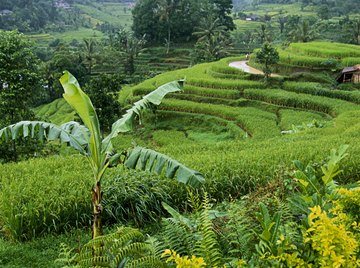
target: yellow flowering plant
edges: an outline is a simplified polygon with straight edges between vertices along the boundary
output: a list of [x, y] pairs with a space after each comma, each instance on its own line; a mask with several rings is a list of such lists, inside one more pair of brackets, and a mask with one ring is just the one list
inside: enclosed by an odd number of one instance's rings
[[197, 257], [193, 255], [190, 259], [189, 256], [184, 256], [182, 257], [178, 254], [174, 250], [166, 249], [162, 255], [162, 257], [168, 256], [166, 263], [173, 262], [175, 262], [177, 268], [199, 268], [204, 267], [207, 265], [202, 257]]
[[358, 251], [358, 243], [352, 233], [346, 229], [345, 224], [339, 223], [337, 218], [330, 218], [325, 211], [323, 211], [319, 205], [309, 209], [311, 212], [308, 217], [309, 228], [306, 231], [304, 235], [304, 243], [311, 245], [312, 250], [315, 252], [316, 256], [315, 260], [317, 265], [321, 267], [360, 267], [360, 260], [356, 259], [356, 254]]

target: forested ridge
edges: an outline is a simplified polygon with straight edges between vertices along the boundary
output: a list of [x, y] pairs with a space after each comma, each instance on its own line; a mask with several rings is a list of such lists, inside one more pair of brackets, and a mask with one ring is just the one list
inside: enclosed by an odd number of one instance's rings
[[329, 13], [330, 15], [337, 16], [345, 15], [358, 12], [360, 9], [358, 0], [344, 0], [340, 1], [334, 0], [233, 0], [233, 3], [236, 10], [240, 10], [248, 6], [256, 6], [262, 4], [289, 4], [300, 3], [304, 8], [311, 6], [315, 8], [318, 12]]
[[[66, 26], [79, 26], [84, 25], [84, 18], [81, 17], [78, 9], [73, 7], [74, 4], [89, 4], [94, 3], [105, 2], [107, 1], [87, 0], [28, 0], [24, 1], [20, 0], [4, 0], [0, 2], [0, 28], [6, 30], [17, 29], [23, 32], [52, 31], [50, 30], [64, 31]], [[129, 0], [114, 0], [110, 2], [125, 3], [132, 3], [135, 1]]]

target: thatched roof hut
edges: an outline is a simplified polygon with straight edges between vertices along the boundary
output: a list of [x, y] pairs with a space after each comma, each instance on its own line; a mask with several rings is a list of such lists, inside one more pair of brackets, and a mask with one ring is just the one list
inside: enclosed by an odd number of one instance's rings
[[341, 83], [348, 83], [346, 82], [353, 83], [360, 83], [360, 64], [353, 66], [344, 68], [341, 73], [337, 79], [338, 82]]

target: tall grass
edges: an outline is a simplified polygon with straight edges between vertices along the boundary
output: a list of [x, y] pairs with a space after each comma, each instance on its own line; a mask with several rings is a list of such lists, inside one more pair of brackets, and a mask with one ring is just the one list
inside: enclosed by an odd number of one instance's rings
[[333, 58], [356, 57], [360, 57], [359, 46], [340, 43], [318, 42], [311, 42], [307, 43], [291, 43], [288, 49], [298, 53], [306, 54], [306, 55], [324, 58]]
[[283, 89], [287, 91], [291, 91], [293, 92], [309, 94], [309, 95], [322, 96], [328, 97], [330, 98], [343, 100], [358, 104], [360, 104], [360, 93], [359, 91], [355, 91], [337, 90], [325, 88], [320, 84], [319, 83], [299, 82], [285, 82], [283, 86]]
[[280, 123], [280, 128], [283, 130], [288, 130], [292, 129], [293, 126], [296, 126], [304, 124], [308, 124], [314, 121], [315, 120], [320, 123], [325, 122], [329, 120], [330, 119], [323, 116], [325, 115], [322, 114], [305, 111], [297, 110], [286, 109], [282, 109], [279, 111]]
[[287, 107], [298, 108], [309, 110], [316, 111], [328, 114], [334, 117], [345, 111], [354, 110], [358, 109], [358, 106], [352, 103], [340, 100], [337, 100], [326, 97], [313, 96], [306, 94], [298, 94], [277, 89], [259, 90], [253, 89], [249, 89], [244, 91], [244, 97], [248, 98], [267, 102], [273, 104]]
[[223, 105], [196, 103], [188, 101], [176, 100], [169, 99], [165, 100], [161, 108], [167, 110], [189, 112], [199, 114], [205, 114], [219, 117], [228, 120], [233, 121], [241, 128], [251, 136], [258, 138], [272, 137], [281, 134], [276, 124], [276, 115], [266, 111], [251, 107], [230, 107]]
[[87, 164], [83, 158], [75, 157], [52, 157], [45, 159], [34, 159], [19, 163], [2, 165], [0, 175], [0, 225], [5, 236], [12, 239], [21, 240], [25, 240], [40, 236], [49, 233], [59, 233], [74, 227], [80, 227], [89, 224], [90, 220], [91, 204], [89, 197], [91, 186], [91, 171], [87, 168]]

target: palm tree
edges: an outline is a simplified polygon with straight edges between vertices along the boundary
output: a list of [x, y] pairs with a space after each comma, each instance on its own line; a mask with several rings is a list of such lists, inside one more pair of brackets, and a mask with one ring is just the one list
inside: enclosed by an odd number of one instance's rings
[[175, 0], [159, 0], [157, 7], [155, 11], [155, 14], [159, 15], [160, 22], [161, 21], [165, 21], [167, 29], [167, 37], [165, 41], [166, 41], [166, 48], [167, 46], [166, 54], [170, 53], [169, 52], [171, 40], [171, 22], [170, 18], [174, 11], [175, 11], [176, 5]]
[[271, 42], [271, 36], [270, 32], [269, 25], [263, 24], [262, 23], [260, 27], [256, 32], [256, 34], [258, 38], [259, 39], [261, 44], [264, 44], [266, 42]]
[[224, 35], [226, 32], [226, 26], [222, 25], [219, 18], [216, 18], [214, 21], [213, 18], [208, 18], [201, 21], [200, 26], [195, 28], [195, 32], [192, 34], [198, 37], [198, 41], [205, 41], [210, 42], [211, 39], [215, 36], [220, 34]]
[[96, 52], [97, 42], [92, 38], [88, 39], [83, 39], [83, 45], [84, 43], [83, 49], [84, 47], [83, 53], [85, 61], [88, 67], [88, 73], [91, 74]]
[[128, 154], [125, 160], [120, 157], [124, 154], [115, 153], [111, 141], [115, 137], [120, 133], [126, 132], [132, 129], [134, 120], [141, 115], [143, 110], [159, 105], [164, 96], [168, 93], [180, 91], [182, 86], [181, 81], [175, 81], [164, 85], [147, 95], [142, 99], [134, 104], [133, 108], [129, 109], [123, 117], [118, 120], [112, 125], [112, 129], [109, 135], [104, 138], [100, 131], [100, 127], [97, 115], [89, 97], [82, 91], [76, 79], [69, 72], [65, 72], [60, 80], [65, 92], [62, 96], [78, 114], [84, 124], [83, 126], [76, 122], [69, 122], [60, 126], [50, 123], [38, 121], [22, 121], [4, 128], [0, 130], [0, 141], [5, 141], [14, 140], [23, 137], [29, 137], [41, 139], [45, 139], [49, 141], [58, 140], [66, 143], [77, 150], [87, 158], [93, 172], [94, 184], [92, 191], [93, 216], [92, 233], [92, 237], [95, 238], [102, 235], [102, 225], [101, 218], [103, 209], [102, 206], [102, 197], [101, 182], [104, 174], [108, 168], [121, 163], [130, 168], [139, 168], [161, 173], [163, 169], [166, 169], [166, 175], [170, 178], [175, 178], [179, 181], [193, 186], [197, 186], [202, 183], [204, 179], [201, 174], [188, 168], [176, 161], [164, 155], [148, 149], [137, 147]]
[[317, 34], [316, 30], [316, 26], [310, 26], [310, 24], [308, 20], [302, 20], [300, 24], [293, 30], [289, 33], [292, 38], [294, 42], [308, 42], [314, 40]]
[[199, 27], [196, 27], [193, 35], [197, 36], [198, 38], [196, 45], [195, 44], [196, 49], [200, 50], [202, 55], [202, 60], [210, 61], [217, 60], [221, 58], [227, 54], [227, 50], [230, 45], [230, 41], [228, 33], [226, 30], [226, 26], [222, 25], [219, 18], [216, 18], [214, 21], [211, 17], [203, 20]]
[[143, 49], [146, 43], [145, 36], [144, 36], [140, 38], [135, 37], [134, 33], [121, 29], [115, 35], [115, 47], [120, 50], [120, 55], [123, 57], [124, 61], [124, 68], [126, 73], [130, 75], [132, 75], [135, 71], [135, 60], [136, 58]]

